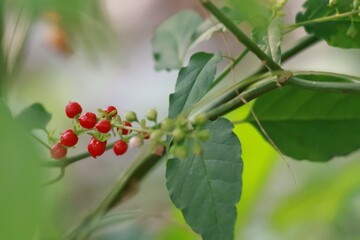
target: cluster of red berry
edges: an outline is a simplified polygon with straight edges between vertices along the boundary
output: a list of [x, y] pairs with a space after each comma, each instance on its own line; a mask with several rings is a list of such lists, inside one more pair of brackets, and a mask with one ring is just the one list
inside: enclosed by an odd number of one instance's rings
[[[104, 109], [98, 109], [99, 113], [98, 116], [90, 111], [82, 114], [82, 108], [79, 103], [70, 101], [65, 108], [65, 113], [70, 119], [74, 119], [73, 129], [68, 129], [61, 134], [60, 139], [53, 144], [50, 151], [52, 158], [59, 159], [64, 158], [67, 153], [67, 149], [76, 145], [78, 141], [78, 136], [84, 133], [87, 133], [92, 136], [87, 148], [91, 156], [95, 158], [102, 155], [106, 150], [107, 141], [111, 136], [110, 131], [119, 135], [120, 139], [115, 142], [113, 146], [113, 150], [116, 155], [123, 155], [128, 150], [128, 146], [133, 147], [140, 147], [142, 144], [144, 139], [148, 139], [150, 136], [150, 130], [146, 129], [143, 124], [142, 128], [140, 129], [133, 128], [131, 122], [134, 121], [138, 121], [135, 113], [129, 112], [125, 115], [126, 120], [122, 121], [118, 114], [117, 109], [113, 106], [109, 106]], [[163, 151], [163, 145], [160, 145], [156, 150], [156, 154], [161, 155]], [[130, 135], [133, 131], [134, 133]], [[156, 119], [156, 111], [155, 114]]]

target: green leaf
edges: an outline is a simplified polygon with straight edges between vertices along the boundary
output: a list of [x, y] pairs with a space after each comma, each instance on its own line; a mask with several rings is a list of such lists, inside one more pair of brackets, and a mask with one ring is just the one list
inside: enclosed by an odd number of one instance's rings
[[194, 11], [190, 10], [184, 10], [172, 16], [158, 26], [155, 32], [155, 35], [152, 41], [153, 47], [153, 55], [156, 62], [155, 67], [156, 70], [167, 70], [178, 69], [182, 67], [183, 59], [188, 48], [191, 44], [193, 35], [196, 30], [202, 22], [202, 18]]
[[281, 32], [281, 28], [282, 18], [280, 17], [275, 17], [270, 23], [268, 27], [266, 28], [255, 28], [253, 31], [253, 38], [254, 40], [261, 49], [277, 63], [280, 64], [281, 62], [281, 47], [280, 49], [282, 35]]
[[[265, 130], [280, 150], [283, 153], [295, 159], [301, 160], [305, 159], [313, 161], [327, 161], [336, 156], [343, 156], [351, 153], [360, 148], [360, 99], [358, 95], [350, 95], [330, 93], [325, 93], [298, 89], [290, 86], [286, 86], [261, 97], [254, 103], [254, 110]], [[323, 81], [326, 76], [319, 76], [305, 75], [301, 78], [311, 78], [311, 80]], [[256, 122], [253, 117], [249, 115], [247, 120], [260, 130]]]
[[215, 19], [211, 17], [203, 21], [200, 15], [194, 11], [190, 10], [184, 10], [172, 16], [159, 25], [155, 31], [155, 35], [152, 41], [153, 49], [153, 54], [155, 61], [155, 70], [169, 70], [180, 69], [183, 65], [184, 58], [187, 51], [198, 44], [211, 38], [212, 34], [218, 31], [225, 31], [224, 26]]
[[41, 180], [42, 171], [40, 163], [41, 157], [28, 135], [23, 128], [15, 123], [9, 114], [3, 114], [3, 110], [9, 112], [4, 102], [0, 98], [0, 108], [1, 112], [0, 117], [0, 151], [1, 155], [0, 162], [0, 187], [1, 191], [0, 204], [0, 224], [1, 228], [0, 235], [0, 239], [34, 239], [39, 229], [41, 206], [42, 189], [40, 180]]
[[255, 28], [265, 28], [269, 23], [271, 19], [272, 13], [269, 4], [265, 3], [265, 1], [261, 0], [227, 0], [228, 5], [230, 9], [225, 9], [230, 12], [230, 16], [233, 20], [241, 22], [241, 21], [245, 21], [251, 24]]
[[201, 234], [204, 240], [232, 240], [234, 235], [234, 226], [236, 218], [236, 210], [235, 205], [240, 199], [242, 183], [242, 172], [243, 166], [241, 156], [241, 148], [240, 143], [236, 135], [232, 132], [233, 126], [227, 119], [219, 119], [216, 121], [207, 123], [205, 128], [211, 130], [211, 139], [203, 144], [204, 156], [197, 156], [191, 155], [184, 160], [174, 159], [168, 160], [166, 174], [168, 191], [175, 206], [181, 210], [187, 222], [195, 232]]
[[[339, 18], [330, 21], [305, 25], [305, 29], [308, 33], [313, 34], [320, 38], [324, 39], [329, 45], [341, 48], [360, 48], [360, 18], [357, 13], [352, 16]], [[329, 1], [307, 0], [303, 6], [303, 10], [297, 14], [296, 21], [298, 23], [324, 17], [350, 12], [354, 10], [353, 0], [339, 0], [335, 6], [329, 6]], [[355, 10], [359, 10], [356, 7]]]
[[223, 59], [218, 52], [216, 55], [212, 54], [200, 52], [193, 55], [190, 60], [188, 67], [182, 68], [179, 73], [177, 82], [176, 84], [175, 93], [170, 95], [169, 117], [174, 118], [180, 113], [184, 110], [186, 110], [201, 99], [209, 90], [213, 82], [215, 77], [217, 64]]
[[51, 114], [46, 111], [42, 104], [38, 103], [35, 103], [30, 106], [24, 109], [20, 113], [16, 118], [17, 121], [25, 126], [30, 129], [45, 129], [51, 118]]

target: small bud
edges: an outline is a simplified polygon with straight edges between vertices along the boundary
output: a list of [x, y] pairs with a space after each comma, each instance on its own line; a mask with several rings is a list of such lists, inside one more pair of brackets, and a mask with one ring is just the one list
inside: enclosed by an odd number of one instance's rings
[[186, 133], [180, 128], [175, 128], [172, 133], [172, 135], [175, 141], [178, 142], [179, 142], [185, 139], [186, 137]]
[[203, 126], [207, 121], [208, 119], [206, 115], [207, 114], [202, 113], [204, 114], [200, 114], [195, 117], [194, 121], [195, 125], [199, 126]]
[[202, 145], [201, 147], [200, 143], [196, 142], [193, 144], [192, 150], [195, 155], [201, 155], [203, 152]]
[[157, 146], [155, 150], [154, 154], [158, 156], [162, 156], [164, 152], [164, 146], [161, 144], [157, 145]]
[[157, 141], [161, 139], [160, 138], [163, 136], [163, 132], [160, 130], [155, 130], [153, 131], [152, 131], [150, 135], [150, 139], [153, 140]]
[[187, 148], [184, 146], [180, 146], [176, 145], [171, 147], [170, 152], [172, 154], [177, 158], [178, 158], [182, 160], [186, 158], [188, 153], [187, 152]]
[[179, 117], [176, 121], [176, 125], [182, 128], [184, 128], [188, 126], [188, 120], [185, 118]]
[[338, 3], [338, 0], [329, 0], [329, 5], [328, 3], [329, 7], [336, 7]]
[[198, 138], [202, 141], [208, 141], [210, 137], [210, 131], [207, 129], [203, 130], [201, 130], [198, 135]]
[[357, 36], [358, 32], [354, 23], [355, 22], [352, 22], [346, 33], [346, 35], [352, 38], [355, 38]]
[[131, 138], [128, 145], [130, 146], [128, 147], [134, 148], [138, 148], [142, 146], [143, 142], [142, 138], [138, 136], [135, 136]]
[[136, 113], [132, 111], [128, 111], [130, 112], [126, 112], [125, 115], [125, 119], [130, 122], [133, 122], [138, 121]]
[[164, 119], [161, 123], [161, 129], [164, 131], [172, 131], [174, 129], [175, 125], [173, 120], [171, 119], [168, 118]]
[[157, 111], [154, 109], [149, 109], [147, 113], [147, 116], [146, 116], [149, 121], [153, 121], [156, 122], [157, 120]]

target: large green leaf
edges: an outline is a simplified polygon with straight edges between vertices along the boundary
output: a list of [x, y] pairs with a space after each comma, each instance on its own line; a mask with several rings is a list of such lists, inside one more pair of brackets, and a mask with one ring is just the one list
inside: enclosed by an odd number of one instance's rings
[[30, 129], [45, 129], [51, 118], [51, 114], [46, 111], [42, 104], [38, 103], [35, 103], [30, 106], [26, 108], [17, 116], [16, 120], [25, 126]]
[[0, 235], [0, 239], [34, 239], [39, 228], [41, 205], [41, 176], [42, 168], [40, 164], [41, 157], [28, 135], [24, 130], [22, 126], [18, 125], [11, 117], [5, 104], [0, 98], [0, 151], [1, 155], [0, 160], [0, 224], [1, 228]]
[[[255, 103], [254, 110], [265, 130], [271, 138], [283, 153], [297, 160], [305, 159], [313, 161], [326, 161], [331, 159], [336, 156], [342, 156], [347, 155], [360, 148], [360, 95], [352, 95], [329, 93], [325, 93], [299, 89], [290, 86], [286, 86], [261, 97]], [[301, 78], [307, 77], [316, 80], [323, 81], [325, 76], [317, 77], [309, 75]], [[251, 122], [255, 127], [259, 128], [253, 117], [250, 116], [246, 119]], [[334, 77], [330, 80], [334, 81]]]
[[152, 43], [153, 47], [153, 54], [155, 61], [155, 70], [169, 70], [180, 69], [183, 65], [184, 58], [187, 51], [201, 42], [209, 39], [213, 33], [224, 29], [223, 25], [221, 24], [215, 19], [211, 17], [203, 21], [199, 14], [192, 10], [184, 10], [167, 19], [157, 27]]
[[282, 35], [281, 32], [281, 28], [282, 18], [280, 17], [275, 17], [269, 24], [267, 28], [255, 28], [253, 31], [253, 38], [254, 40], [261, 49], [277, 63], [280, 64], [281, 62], [281, 47], [280, 49]]
[[169, 117], [174, 118], [180, 113], [184, 110], [188, 109], [193, 104], [200, 100], [203, 96], [207, 93], [211, 86], [215, 77], [217, 64], [221, 61], [222, 57], [218, 54], [212, 54], [200, 52], [192, 56], [189, 63], [188, 67], [182, 68], [179, 74], [178, 79], [176, 84], [175, 93], [170, 95]]
[[[360, 18], [356, 13], [351, 17], [344, 17], [325, 22], [305, 25], [305, 30], [309, 33], [313, 34], [320, 38], [324, 39], [331, 46], [343, 48], [360, 48]], [[335, 1], [337, 2], [335, 6], [329, 6], [329, 1], [323, 0], [307, 0], [303, 6], [303, 11], [297, 13], [296, 22], [301, 22], [334, 15], [338, 13], [344, 13], [353, 11], [354, 7], [353, 4], [354, 0], [347, 0]]]
[[233, 127], [231, 123], [225, 119], [219, 119], [214, 122], [209, 122], [205, 127], [211, 131], [211, 139], [203, 144], [204, 156], [197, 156], [191, 155], [184, 160], [174, 159], [168, 160], [166, 174], [168, 191], [173, 202], [182, 212], [187, 222], [195, 232], [201, 234], [204, 240], [232, 240], [234, 233], [234, 226], [236, 218], [236, 210], [235, 205], [240, 199], [242, 183], [242, 171], [241, 148], [239, 140], [232, 131]]

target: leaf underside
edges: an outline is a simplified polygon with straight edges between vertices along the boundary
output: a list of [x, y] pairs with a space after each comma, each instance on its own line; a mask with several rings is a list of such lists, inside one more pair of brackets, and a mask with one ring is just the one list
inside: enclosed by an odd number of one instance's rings
[[16, 120], [31, 130], [34, 129], [45, 129], [51, 118], [51, 114], [46, 111], [42, 104], [39, 103], [35, 103], [22, 110], [18, 116], [17, 115]]
[[[261, 97], [254, 103], [254, 110], [265, 130], [280, 150], [283, 153], [295, 159], [301, 160], [306, 159], [312, 161], [327, 161], [337, 156], [345, 156], [359, 149], [360, 145], [360, 96], [330, 93], [324, 93], [298, 89], [290, 86], [286, 86]], [[260, 130], [256, 122], [252, 116], [248, 116], [247, 120]]]
[[203, 156], [190, 155], [186, 160], [172, 159], [168, 159], [166, 174], [168, 191], [175, 206], [181, 210], [187, 222], [195, 232], [201, 234], [204, 240], [232, 240], [234, 235], [234, 226], [236, 218], [236, 210], [235, 205], [240, 199], [242, 183], [241, 179], [243, 166], [241, 156], [241, 148], [240, 143], [236, 135], [232, 132], [233, 126], [227, 119], [218, 119], [217, 121], [209, 122], [205, 127], [211, 131], [211, 139], [203, 144]]

